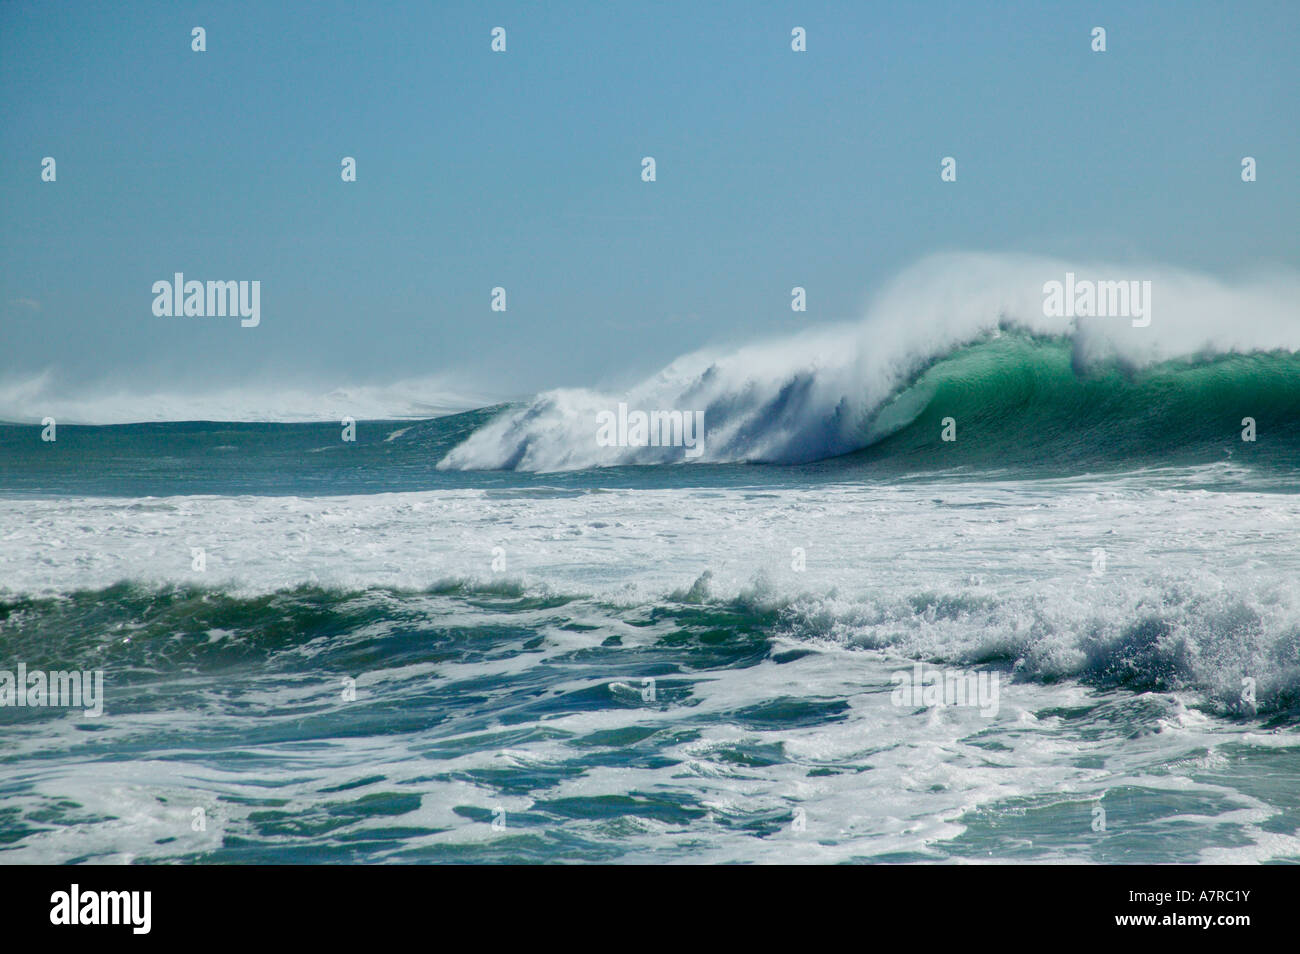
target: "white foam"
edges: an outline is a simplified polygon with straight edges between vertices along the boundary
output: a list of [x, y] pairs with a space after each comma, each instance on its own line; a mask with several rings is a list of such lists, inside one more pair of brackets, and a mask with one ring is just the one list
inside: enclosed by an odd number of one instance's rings
[[[256, 594], [310, 581], [348, 587], [422, 587], [450, 577], [529, 584], [593, 597], [553, 611], [507, 614], [435, 597], [403, 598], [404, 620], [426, 613], [441, 626], [529, 627], [545, 638], [536, 653], [488, 654], [405, 667], [378, 657], [356, 676], [364, 700], [396, 699], [433, 679], [515, 699], [522, 675], [592, 647], [616, 633], [633, 661], [676, 625], [626, 626], [604, 603], [640, 605], [697, 585], [717, 597], [784, 609], [776, 650], [816, 649], [794, 660], [689, 673], [690, 707], [638, 704], [547, 712], [521, 737], [519, 723], [485, 730], [481, 713], [448, 710], [448, 720], [412, 733], [338, 736], [311, 748], [248, 742], [339, 705], [336, 671], [284, 680], [274, 667], [249, 673], [234, 707], [226, 680], [191, 685], [210, 702], [162, 712], [110, 711], [96, 737], [99, 752], [152, 751], [155, 757], [127, 765], [88, 759], [76, 716], [13, 735], [13, 758], [24, 758], [26, 789], [8, 801], [34, 817], [74, 801], [85, 821], [25, 838], [8, 852], [21, 863], [165, 858], [218, 848], [224, 838], [278, 843], [257, 818], [268, 784], [296, 818], [373, 792], [417, 792], [420, 805], [400, 816], [356, 817], [350, 832], [395, 825], [420, 830], [378, 855], [484, 843], [500, 834], [457, 808], [505, 809], [511, 823], [538, 798], [587, 800], [649, 791], [709, 808], [713, 816], [680, 824], [650, 817], [561, 821], [567, 834], [617, 846], [626, 860], [828, 862], [912, 855], [940, 860], [981, 810], [1004, 832], [1029, 805], [1050, 805], [1055, 846], [1024, 846], [1035, 861], [1105, 859], [1109, 834], [1092, 830], [1092, 808], [1106, 806], [1117, 844], [1134, 833], [1158, 836], [1168, 822], [1125, 813], [1136, 792], [1164, 792], [1193, 806], [1223, 802], [1222, 811], [1174, 815], [1189, 855], [1234, 862], [1295, 857], [1296, 838], [1267, 831], [1277, 811], [1231, 781], [1220, 760], [1246, 746], [1285, 758], [1297, 744], [1296, 733], [1268, 734], [1257, 722], [1211, 718], [1172, 693], [1095, 692], [1074, 681], [1003, 680], [999, 712], [987, 719], [971, 708], [919, 711], [890, 704], [890, 674], [918, 656], [977, 656], [1005, 642], [1045, 673], [1071, 671], [1090, 631], [1117, 632], [1147, 611], [1168, 616], [1212, 678], [1216, 664], [1229, 676], [1300, 624], [1299, 496], [1178, 489], [1172, 472], [1093, 480], [940, 482], [771, 489], [622, 490], [567, 496], [461, 490], [323, 498], [193, 497], [136, 500], [0, 498], [0, 580], [10, 592], [53, 593], [122, 581], [202, 583]], [[804, 726], [746, 726], [733, 714], [783, 697], [844, 701], [842, 719]], [[633, 727], [661, 728], [653, 760], [604, 761], [569, 740]], [[559, 768], [544, 795], [502, 794], [489, 779], [520, 763]], [[215, 711], [227, 736], [260, 758], [251, 777], [244, 760], [203, 761], [208, 748], [175, 743], [213, 729]], [[573, 670], [547, 686], [558, 693], [594, 691], [631, 678], [617, 667]], [[781, 746], [776, 764], [753, 767], [727, 756], [741, 746]], [[961, 613], [944, 612], [943, 598], [985, 599]], [[194, 807], [209, 811], [208, 831], [189, 835]], [[1255, 622], [1223, 641], [1243, 607]], [[207, 572], [190, 569], [194, 546], [207, 550]], [[793, 831], [788, 818], [796, 807], [806, 812], [806, 830]], [[774, 818], [780, 825], [763, 838], [745, 832]], [[806, 571], [793, 570], [792, 548], [805, 548]], [[1105, 573], [1092, 573], [1098, 546], [1107, 550]], [[505, 552], [506, 572], [492, 571], [495, 546]], [[458, 751], [431, 764], [428, 746]], [[999, 858], [1009, 839], [994, 832]]]
[[[321, 498], [183, 497], [156, 499], [0, 499], [0, 578], [9, 592], [54, 593], [130, 580], [221, 586], [236, 592], [267, 592], [306, 583], [353, 588], [423, 588], [450, 578], [490, 582], [508, 580], [623, 604], [655, 603], [689, 590], [781, 608], [785, 622], [802, 638], [959, 658], [997, 652], [1041, 676], [1071, 676], [1087, 666], [1096, 639], [1117, 641], [1149, 615], [1166, 620], [1193, 651], [1189, 670], [1205, 689], [1228, 693], [1243, 671], [1259, 673], [1261, 696], [1278, 668], [1268, 654], [1300, 625], [1300, 553], [1293, 545], [1300, 522], [1300, 496], [1162, 488], [1148, 475], [1102, 480], [827, 485], [772, 494], [740, 489], [622, 490], [571, 496], [455, 490]], [[205, 550], [206, 571], [192, 570], [192, 547]], [[803, 549], [806, 571], [793, 570], [795, 547]], [[492, 570], [497, 547], [507, 562], [503, 574]], [[1105, 572], [1094, 573], [1096, 550], [1105, 550]]]

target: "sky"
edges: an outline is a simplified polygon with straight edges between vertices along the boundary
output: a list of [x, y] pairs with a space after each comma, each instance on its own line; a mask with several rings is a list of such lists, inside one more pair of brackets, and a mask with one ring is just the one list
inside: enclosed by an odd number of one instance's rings
[[[916, 260], [941, 251], [1002, 251], [1169, 265], [1217, 275], [1299, 263], [1300, 3], [1284, 2], [1079, 3], [445, 3], [0, 3], [0, 391], [44, 374], [42, 387], [70, 395], [108, 388], [168, 391], [336, 387], [442, 376], [473, 392], [511, 397], [550, 387], [607, 384], [640, 376], [695, 348], [735, 344], [861, 316], [873, 290]], [[154, 315], [152, 285], [180, 271], [189, 279], [261, 281], [261, 323]], [[1241, 157], [1256, 157], [1258, 181], [1241, 182]], [[807, 288], [807, 312], [790, 310], [793, 286]], [[957, 159], [957, 182], [940, 181], [940, 160]], [[356, 158], [357, 181], [341, 181], [342, 157]], [[807, 52], [791, 50], [792, 28], [806, 29]], [[656, 182], [642, 182], [642, 157], [655, 157]], [[492, 28], [506, 29], [506, 52], [492, 52]], [[1093, 27], [1105, 27], [1107, 51], [1092, 51]], [[191, 50], [193, 27], [206, 30], [206, 52]], [[45, 156], [56, 159], [56, 182], [40, 178]], [[506, 311], [490, 308], [495, 286], [506, 288]]]

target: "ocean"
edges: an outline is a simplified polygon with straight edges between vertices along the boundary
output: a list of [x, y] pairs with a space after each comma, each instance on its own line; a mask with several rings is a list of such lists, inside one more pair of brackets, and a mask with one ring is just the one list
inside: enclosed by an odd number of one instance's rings
[[350, 441], [341, 422], [59, 424], [52, 442], [35, 421], [0, 425], [0, 670], [103, 672], [102, 714], [64, 706], [0, 705], [0, 861], [30, 863], [123, 862], [1300, 862], [1300, 355], [1263, 346], [1125, 361], [1085, 354], [1081, 338], [1000, 328], [927, 356], [855, 407], [825, 368], [762, 376], [753, 354], [741, 361], [754, 387], [717, 362], [667, 371], [626, 401], [704, 411], [709, 439], [696, 460], [681, 447], [599, 447], [590, 437], [594, 392], [565, 392], [428, 419], [360, 420]]

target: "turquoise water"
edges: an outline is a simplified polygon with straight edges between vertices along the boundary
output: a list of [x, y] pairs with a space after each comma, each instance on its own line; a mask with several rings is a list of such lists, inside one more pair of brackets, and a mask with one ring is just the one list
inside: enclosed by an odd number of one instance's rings
[[[104, 673], [103, 715], [67, 708], [0, 707], [0, 859], [15, 861], [1078, 861], [1083, 862], [1300, 861], [1300, 498], [1295, 493], [1300, 429], [1300, 360], [1269, 354], [1081, 374], [1053, 341], [993, 340], [930, 366], [859, 428], [866, 446], [829, 458], [807, 441], [793, 461], [612, 467], [551, 473], [437, 468], [452, 448], [511, 408], [486, 409], [429, 421], [360, 422], [354, 444], [333, 424], [146, 424], [60, 428], [52, 445], [34, 424], [0, 425], [0, 668]], [[895, 682], [916, 665], [997, 675], [997, 709], [896, 701]], [[945, 416], [960, 422], [956, 443], [938, 439]], [[1257, 420], [1258, 441], [1240, 440], [1244, 416]]]

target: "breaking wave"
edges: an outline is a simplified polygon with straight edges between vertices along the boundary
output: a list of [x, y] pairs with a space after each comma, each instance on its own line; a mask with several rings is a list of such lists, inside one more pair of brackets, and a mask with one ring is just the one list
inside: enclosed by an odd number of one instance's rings
[[[1291, 722], [1300, 712], [1300, 600], [1285, 587], [1201, 588], [1158, 577], [1124, 589], [1093, 587], [1071, 594], [998, 594], [978, 587], [858, 596], [780, 593], [761, 577], [739, 593], [715, 594], [708, 570], [689, 587], [645, 601], [619, 602], [506, 580], [487, 582], [448, 578], [424, 589], [296, 587], [255, 595], [192, 586], [128, 584], [45, 597], [0, 596], [0, 651], [35, 668], [108, 668], [122, 688], [180, 674], [212, 674], [255, 666], [273, 671], [355, 668], [361, 659], [383, 658], [392, 667], [410, 655], [487, 654], [496, 643], [538, 632], [642, 632], [651, 643], [694, 649], [703, 654], [736, 649], [761, 656], [792, 651], [790, 643], [831, 644], [914, 659], [1004, 668], [1013, 679], [1040, 682], [1074, 679], [1099, 688], [1146, 692], [1191, 692], [1210, 710], [1229, 716], [1271, 715]], [[1256, 704], [1243, 709], [1242, 680], [1257, 680]]]
[[[931, 258], [904, 273], [875, 299], [862, 323], [818, 330], [721, 354], [699, 352], [685, 356], [621, 395], [577, 388], [550, 391], [509, 409], [474, 432], [439, 462], [440, 469], [549, 471], [686, 461], [804, 463], [876, 447], [876, 456], [917, 455], [938, 466], [1042, 455], [1045, 446], [1068, 456], [1220, 458], [1241, 447], [1242, 419], [1249, 416], [1270, 440], [1257, 442], [1262, 453], [1292, 463], [1300, 440], [1300, 277], [1286, 270], [1231, 283], [1170, 269], [1076, 265], [1029, 257], [962, 255]], [[1044, 316], [1044, 283], [1063, 279], [1068, 270], [1089, 281], [1150, 280], [1149, 326], [1127, 319]], [[600, 446], [598, 414], [614, 411], [621, 402], [636, 410], [704, 411], [704, 449], [690, 454], [682, 446]], [[954, 418], [957, 441], [940, 441], [943, 418]]]

